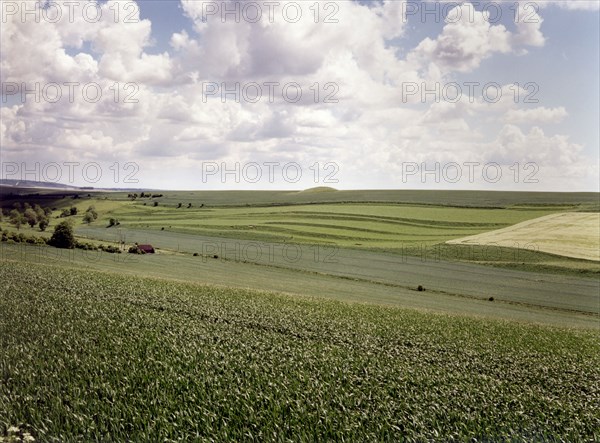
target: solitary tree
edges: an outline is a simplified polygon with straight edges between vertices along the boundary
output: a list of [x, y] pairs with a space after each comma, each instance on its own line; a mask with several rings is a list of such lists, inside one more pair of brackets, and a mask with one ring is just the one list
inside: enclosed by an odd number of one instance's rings
[[75, 240], [72, 225], [67, 221], [63, 221], [56, 226], [53, 234], [50, 240], [49, 244], [55, 247], [60, 248], [73, 249], [75, 245]]
[[93, 222], [94, 220], [94, 218], [91, 212], [86, 212], [83, 218], [83, 222], [87, 224], [89, 224]]
[[45, 231], [48, 226], [49, 223], [47, 218], [44, 218], [39, 221], [39, 225], [38, 225], [41, 231]]
[[84, 222], [89, 223], [90, 223], [98, 218], [98, 214], [95, 209], [94, 206], [90, 206], [86, 211], [85, 215], [84, 216]]

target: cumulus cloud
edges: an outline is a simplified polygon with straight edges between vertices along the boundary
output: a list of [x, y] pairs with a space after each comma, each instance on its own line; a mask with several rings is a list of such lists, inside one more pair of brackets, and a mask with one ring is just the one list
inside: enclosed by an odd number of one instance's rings
[[453, 7], [448, 12], [442, 33], [434, 39], [427, 36], [408, 57], [430, 70], [439, 71], [441, 75], [452, 71], [461, 72], [469, 72], [480, 66], [481, 62], [497, 53], [504, 54], [512, 52], [524, 54], [527, 46], [544, 46], [545, 38], [540, 30], [543, 22], [536, 8], [529, 3], [519, 4], [518, 9], [521, 18], [516, 22], [516, 32], [510, 32], [503, 24], [494, 24], [497, 20], [491, 18], [491, 10], [484, 10], [478, 11], [472, 3], [464, 2]]
[[527, 46], [540, 47], [544, 45], [545, 39], [541, 31], [543, 20], [539, 13], [535, 3], [526, 2], [528, 3], [519, 3], [516, 13], [517, 15], [517, 33], [512, 36], [513, 45], [517, 47], [523, 47]]
[[[536, 161], [559, 172], [561, 166], [580, 167], [584, 151], [565, 136], [548, 134], [534, 126], [560, 122], [568, 115], [565, 107], [523, 109], [514, 101], [514, 94], [524, 97], [528, 91], [501, 84], [501, 99], [494, 103], [482, 99], [479, 88], [473, 101], [465, 91], [459, 101], [433, 100], [422, 103], [421, 93], [403, 101], [402, 87], [409, 82], [430, 89], [435, 83], [452, 78], [453, 73], [472, 73], [487, 59], [498, 54], [514, 56], [527, 48], [545, 45], [540, 14], [534, 11], [536, 20], [508, 27], [492, 23], [468, 1], [454, 7], [454, 14], [461, 12], [462, 20], [447, 20], [437, 34], [420, 41], [403, 59], [398, 50], [411, 30], [406, 25], [404, 2], [330, 2], [329, 10], [320, 2], [320, 20], [315, 22], [312, 2], [299, 2], [303, 16], [294, 23], [283, 18], [286, 1], [274, 8], [272, 22], [266, 14], [258, 22], [222, 20], [218, 13], [207, 16], [201, 1], [181, 0], [181, 10], [190, 20], [190, 25], [171, 34], [169, 52], [152, 54], [152, 22], [141, 18], [137, 3], [111, 1], [95, 5], [103, 11], [102, 19], [92, 24], [83, 20], [34, 23], [11, 17], [1, 28], [2, 49], [0, 58], [3, 80], [19, 84], [8, 104], [1, 107], [0, 138], [4, 158], [13, 159], [122, 161], [133, 158], [155, 173], [157, 186], [167, 184], [166, 174], [176, 171], [177, 179], [196, 172], [202, 161], [244, 162], [293, 161], [307, 166], [336, 161], [347, 186], [402, 186], [396, 178], [404, 162], [500, 161], [510, 164], [516, 161]], [[21, 83], [69, 82], [98, 84], [103, 94], [99, 100], [82, 99], [80, 86], [75, 101], [19, 100]], [[272, 102], [264, 85], [261, 98], [255, 103], [222, 90], [207, 96], [207, 85], [243, 86], [252, 83], [278, 82]], [[296, 102], [282, 95], [282, 85], [296, 83], [303, 92]], [[228, 8], [244, 8], [245, 2], [227, 1]], [[131, 22], [112, 20], [116, 9]], [[327, 16], [337, 22], [325, 22]]]
[[506, 53], [511, 50], [510, 41], [510, 32], [502, 25], [491, 25], [485, 11], [476, 11], [473, 5], [467, 2], [456, 6], [448, 13], [448, 17], [455, 17], [459, 19], [446, 19], [447, 23], [442, 32], [436, 39], [426, 38], [418, 45], [412, 55], [423, 63], [433, 63], [445, 70], [450, 70], [462, 72], [467, 72], [479, 66], [482, 60], [489, 57], [495, 52]]

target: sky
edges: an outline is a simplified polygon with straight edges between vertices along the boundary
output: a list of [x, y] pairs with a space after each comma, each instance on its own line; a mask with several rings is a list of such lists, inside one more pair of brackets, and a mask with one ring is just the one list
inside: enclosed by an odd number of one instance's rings
[[470, 189], [536, 191], [599, 191], [599, 75], [599, 1], [418, 2], [414, 1], [205, 1], [199, 0], [141, 1], [1, 1], [0, 38], [0, 178], [57, 182], [79, 186], [170, 189], [303, 189], [325, 185], [340, 189]]

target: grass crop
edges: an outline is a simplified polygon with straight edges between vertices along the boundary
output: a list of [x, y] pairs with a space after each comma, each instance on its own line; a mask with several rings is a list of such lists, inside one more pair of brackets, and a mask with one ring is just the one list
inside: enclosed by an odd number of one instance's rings
[[596, 331], [570, 330], [333, 301], [137, 277], [2, 260], [0, 296], [0, 436], [14, 426], [42, 441], [162, 441], [185, 440], [224, 441], [467, 441], [472, 439], [501, 441], [598, 441], [600, 435], [600, 342]]
[[153, 229], [206, 235], [279, 242], [334, 244], [338, 246], [372, 248], [392, 248], [402, 244], [423, 244], [430, 245], [448, 240], [502, 228], [519, 222], [552, 213], [555, 209], [488, 209], [368, 204], [347, 204], [297, 205], [256, 208], [179, 208], [165, 205], [156, 207], [148, 206], [138, 202], [125, 204], [113, 212], [123, 225], [135, 229]]

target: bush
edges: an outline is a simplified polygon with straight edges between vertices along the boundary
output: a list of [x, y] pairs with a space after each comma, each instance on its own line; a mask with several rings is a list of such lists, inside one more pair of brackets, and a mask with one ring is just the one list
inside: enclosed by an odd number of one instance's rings
[[118, 247], [110, 245], [104, 246], [106, 245], [99, 245], [97, 249], [108, 253], [121, 253], [121, 251]]
[[90, 243], [86, 243], [76, 242], [76, 243], [75, 247], [79, 249], [86, 250], [97, 250], [97, 247], [94, 245]]
[[19, 233], [7, 231], [3, 231], [0, 236], [0, 241], [10, 243], [25, 243], [34, 245], [37, 244], [42, 245], [48, 242], [44, 237], [40, 237], [33, 235], [26, 235], [22, 233]]
[[50, 240], [49, 244], [53, 246], [58, 248], [73, 249], [76, 243], [74, 237], [72, 225], [67, 221], [63, 221], [56, 226], [53, 234]]
[[421, 285], [420, 284], [417, 288], [417, 291], [421, 292], [425, 291], [425, 288]]
[[144, 251], [139, 249], [137, 245], [133, 245], [128, 249], [128, 253], [137, 254], [145, 254], [145, 252]]

